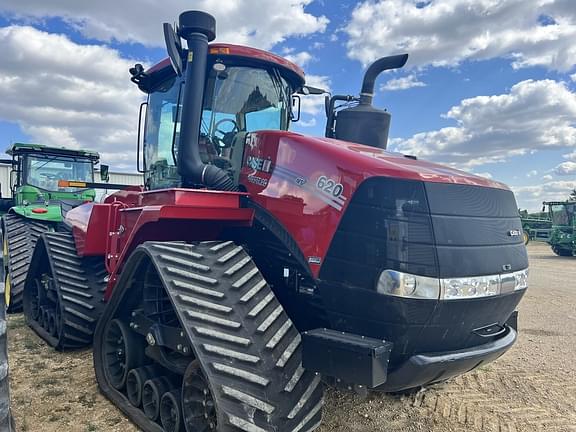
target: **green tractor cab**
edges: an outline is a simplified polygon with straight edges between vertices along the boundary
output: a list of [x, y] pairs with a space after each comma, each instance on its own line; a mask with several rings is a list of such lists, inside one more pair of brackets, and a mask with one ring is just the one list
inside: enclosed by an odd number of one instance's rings
[[5, 152], [13, 158], [9, 162], [12, 166], [10, 179], [12, 199], [2, 199], [1, 206], [5, 213], [1, 224], [3, 248], [3, 260], [5, 273], [6, 301], [12, 313], [21, 310], [21, 295], [33, 249], [40, 234], [47, 231], [57, 231], [65, 213], [69, 210], [83, 203], [94, 201], [96, 194], [95, 190], [90, 188], [74, 187], [63, 181], [70, 180], [88, 183], [94, 182], [94, 167], [99, 161], [99, 153], [83, 150], [73, 150], [34, 144], [15, 143]]
[[572, 256], [576, 254], [576, 201], [552, 201], [543, 203], [543, 211], [547, 206], [552, 226], [551, 233], [548, 242], [551, 246], [554, 253], [560, 256]]

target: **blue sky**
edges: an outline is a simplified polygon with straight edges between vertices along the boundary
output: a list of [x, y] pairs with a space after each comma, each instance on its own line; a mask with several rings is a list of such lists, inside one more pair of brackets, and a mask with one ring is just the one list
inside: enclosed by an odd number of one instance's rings
[[[64, 0], [57, 2], [4, 0], [0, 6], [0, 51], [5, 53], [0, 66], [0, 138], [6, 148], [12, 141], [30, 141], [67, 146], [92, 148], [102, 152], [103, 161], [120, 170], [133, 170], [138, 105], [142, 97], [130, 83], [127, 68], [136, 61], [149, 65], [165, 57], [161, 33], [161, 21], [174, 21], [180, 11], [195, 8], [206, 10], [217, 16], [219, 41], [250, 45], [274, 51], [302, 65], [312, 85], [323, 86], [334, 93], [358, 94], [364, 68], [377, 57], [405, 52], [411, 55], [404, 69], [383, 74], [378, 81], [375, 105], [389, 109], [393, 115], [389, 148], [460, 168], [505, 182], [513, 188], [521, 207], [537, 210], [543, 199], [564, 199], [576, 185], [576, 10], [573, 0], [380, 0], [354, 1], [302, 0], [168, 1], [143, 7], [141, 2], [103, 0], [93, 3]], [[321, 98], [305, 101], [302, 121], [293, 128], [308, 134], [321, 135], [325, 124]]]

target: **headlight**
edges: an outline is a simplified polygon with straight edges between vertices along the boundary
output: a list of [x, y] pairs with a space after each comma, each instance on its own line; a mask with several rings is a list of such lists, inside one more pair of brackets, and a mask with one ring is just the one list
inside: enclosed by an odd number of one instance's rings
[[528, 288], [528, 269], [519, 271], [501, 275], [491, 275], [472, 277], [439, 279], [404, 273], [392, 270], [384, 270], [380, 275], [377, 286], [377, 292], [382, 294], [410, 298], [452, 300], [488, 297]]
[[404, 273], [392, 270], [386, 270], [381, 273], [377, 286], [377, 291], [382, 294], [404, 297], [431, 299], [438, 299], [440, 292], [440, 280], [436, 278], [432, 278]]

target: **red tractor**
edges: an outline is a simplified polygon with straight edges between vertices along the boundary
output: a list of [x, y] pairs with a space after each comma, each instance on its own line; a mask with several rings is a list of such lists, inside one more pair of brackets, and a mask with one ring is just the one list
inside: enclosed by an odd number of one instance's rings
[[42, 234], [34, 252], [24, 291], [24, 308], [29, 324], [57, 350], [85, 346], [93, 339], [96, 376], [102, 392], [145, 431], [311, 431], [321, 423], [323, 382], [357, 390], [398, 391], [441, 382], [498, 358], [516, 341], [516, 307], [526, 290], [528, 264], [515, 198], [506, 185], [385, 150], [391, 115], [371, 106], [375, 79], [382, 70], [404, 66], [406, 55], [378, 59], [366, 72], [360, 96], [332, 96], [327, 103], [328, 122], [324, 139], [287, 131], [297, 113], [299, 95], [318, 91], [306, 85], [302, 70], [279, 56], [247, 47], [210, 43], [215, 37], [215, 18], [199, 11], [181, 13], [177, 29], [164, 25], [169, 58], [145, 71], [140, 64], [131, 69], [132, 79], [148, 96], [143, 127], [142, 168], [146, 187], [118, 192], [101, 203], [87, 203], [68, 211], [60, 231]]

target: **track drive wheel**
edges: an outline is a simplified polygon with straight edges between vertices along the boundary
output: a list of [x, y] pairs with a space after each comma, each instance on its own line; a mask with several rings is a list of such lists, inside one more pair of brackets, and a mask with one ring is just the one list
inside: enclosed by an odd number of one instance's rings
[[[97, 381], [102, 391], [145, 432], [175, 431], [266, 432], [305, 432], [313, 430], [320, 425], [323, 400], [320, 376], [301, 367], [301, 336], [251, 258], [242, 247], [229, 241], [192, 244], [172, 242], [147, 242], [137, 247], [126, 263], [96, 330], [94, 342], [94, 362]], [[106, 330], [110, 321], [119, 320], [147, 344], [145, 362], [152, 362], [158, 371], [154, 379], [148, 378], [142, 390], [138, 391], [143, 364], [135, 365], [137, 372], [130, 371], [126, 390], [117, 390], [105, 373], [106, 345]], [[140, 397], [141, 405], [135, 407]]]
[[103, 257], [78, 257], [72, 233], [66, 232], [43, 233], [38, 240], [32, 256], [23, 294], [24, 315], [29, 326], [50, 345], [59, 350], [82, 348], [91, 344], [95, 327], [104, 305], [102, 298], [106, 283], [106, 274]]
[[8, 214], [3, 217], [3, 250], [5, 257], [6, 270], [5, 281], [8, 308], [8, 313], [13, 313], [22, 311], [22, 299], [25, 281], [30, 264], [31, 258], [36, 242], [42, 233], [49, 231], [51, 228], [51, 224], [26, 218], [16, 214]]

